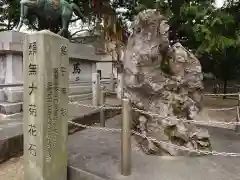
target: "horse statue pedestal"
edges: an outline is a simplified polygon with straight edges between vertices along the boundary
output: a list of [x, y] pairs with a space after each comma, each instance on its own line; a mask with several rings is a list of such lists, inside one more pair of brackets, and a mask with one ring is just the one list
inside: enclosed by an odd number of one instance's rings
[[23, 70], [22, 49], [22, 43], [24, 35], [23, 33], [15, 32], [1, 32], [0, 35], [1, 42], [0, 49], [0, 84], [2, 85], [0, 91], [0, 119], [5, 118], [19, 119], [21, 116], [22, 106], [21, 102], [23, 98], [23, 87], [20, 86], [16, 87], [6, 87], [8, 86], [3, 87], [4, 85], [19, 84], [23, 84], [23, 73], [22, 68]]

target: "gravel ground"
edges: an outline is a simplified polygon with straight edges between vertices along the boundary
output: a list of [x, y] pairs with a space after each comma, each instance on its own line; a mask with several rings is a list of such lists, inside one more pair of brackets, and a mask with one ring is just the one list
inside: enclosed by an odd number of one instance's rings
[[[210, 121], [229, 122], [236, 122], [237, 113], [237, 109], [236, 107], [238, 103], [237, 99], [233, 99], [227, 98], [228, 99], [223, 99], [220, 97], [204, 97], [204, 101], [203, 102], [204, 106], [203, 110], [198, 116], [196, 119], [196, 120], [205, 121]], [[228, 125], [212, 124], [208, 124], [210, 125], [224, 128], [233, 129], [236, 127], [233, 125]], [[234, 107], [235, 105], [235, 108], [230, 110], [220, 110], [222, 108], [230, 108]], [[218, 110], [214, 110], [214, 109], [218, 109]]]
[[21, 157], [16, 157], [18, 158], [13, 158], [10, 160], [2, 164], [0, 164], [0, 180], [24, 180], [23, 165], [23, 158]]
[[[204, 100], [204, 108], [202, 112], [198, 117], [199, 120], [212, 121], [223, 121], [227, 122], [231, 121], [235, 121], [236, 114], [236, 110], [220, 111], [210, 111], [207, 109], [214, 108], [227, 108], [232, 107], [237, 105], [237, 100], [235, 99], [227, 99], [223, 100], [222, 98], [218, 98], [214, 97], [215, 98], [209, 97], [205, 97]], [[24, 180], [23, 165], [23, 161], [22, 157], [17, 157], [19, 158], [14, 158], [2, 164], [0, 164], [0, 180]], [[225, 128], [229, 128], [233, 130], [234, 126], [225, 126]]]

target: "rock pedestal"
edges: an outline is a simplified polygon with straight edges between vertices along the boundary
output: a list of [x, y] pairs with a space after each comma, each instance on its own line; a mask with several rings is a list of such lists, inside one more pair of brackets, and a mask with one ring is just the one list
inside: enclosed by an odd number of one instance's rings
[[25, 173], [24, 171], [25, 180], [67, 180], [67, 147], [68, 125], [68, 82], [69, 74], [68, 70], [69, 60], [69, 42], [68, 40], [49, 31], [42, 31], [29, 35], [27, 35], [24, 44], [23, 59], [24, 57], [24, 163]]
[[148, 154], [163, 155], [187, 155], [196, 150], [211, 150], [208, 131], [198, 128], [194, 125], [185, 121], [189, 120], [193, 120], [200, 111], [202, 103], [202, 89], [203, 91], [201, 65], [197, 59], [179, 43], [175, 43], [172, 47], [169, 42], [168, 35], [169, 27], [165, 17], [161, 15], [159, 11], [155, 10], [149, 10], [140, 12], [133, 23], [133, 32], [129, 39], [123, 60], [124, 68], [124, 96], [130, 99], [134, 107], [158, 115], [144, 114], [137, 112], [134, 113], [134, 120], [133, 129], [145, 135], [162, 142], [159, 143], [136, 136], [136, 140], [144, 152]]

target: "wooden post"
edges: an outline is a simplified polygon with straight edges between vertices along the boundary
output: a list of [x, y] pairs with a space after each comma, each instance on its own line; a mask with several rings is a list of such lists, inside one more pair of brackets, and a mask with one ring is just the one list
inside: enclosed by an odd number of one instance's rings
[[68, 118], [68, 79], [69, 75], [68, 68], [69, 63], [68, 48], [69, 42], [68, 40], [49, 31], [44, 30], [25, 36], [23, 53], [24, 63], [24, 129], [24, 163], [25, 173], [24, 171], [25, 180], [67, 180], [67, 154]]
[[99, 73], [93, 73], [92, 76], [92, 95], [93, 93], [92, 101], [94, 102], [92, 102], [94, 106], [99, 106], [100, 102], [99, 99], [100, 101], [100, 89], [101, 91], [100, 84], [100, 78]]
[[[236, 122], [239, 123], [240, 121], [240, 93], [238, 93], [238, 102], [237, 111], [237, 115]], [[235, 128], [236, 133], [239, 133], [240, 131], [240, 125], [236, 125]]]
[[123, 99], [122, 102], [122, 122], [121, 141], [121, 174], [125, 176], [129, 176], [131, 173], [131, 132], [132, 114], [132, 109], [130, 103], [128, 99]]
[[[104, 109], [102, 108], [100, 110], [100, 123], [102, 127], [105, 127], [105, 120]], [[101, 91], [100, 96], [100, 105], [103, 106], [105, 103], [105, 92], [103, 91]]]

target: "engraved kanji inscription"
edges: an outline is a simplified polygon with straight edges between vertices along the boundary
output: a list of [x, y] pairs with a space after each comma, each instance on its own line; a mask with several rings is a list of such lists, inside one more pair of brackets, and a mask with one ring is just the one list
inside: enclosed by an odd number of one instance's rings
[[37, 110], [36, 105], [32, 104], [30, 104], [29, 107], [29, 114], [32, 116], [36, 117], [37, 115]]
[[65, 88], [61, 88], [61, 92], [64, 94], [68, 93], [67, 92], [67, 89]]
[[59, 99], [54, 99], [54, 104], [59, 104]]
[[73, 65], [73, 72], [71, 73], [76, 74], [80, 74], [81, 70], [79, 66], [80, 66], [80, 63], [78, 62], [74, 64]]
[[35, 92], [33, 91], [37, 89], [37, 86], [32, 82], [31, 86], [30, 84], [29, 87], [29, 95], [32, 95], [33, 92]]
[[67, 114], [67, 109], [63, 108], [62, 109], [61, 107], [60, 112], [62, 116], [66, 116]]
[[36, 54], [37, 50], [37, 46], [36, 42], [31, 42], [33, 43], [29, 43], [28, 49], [29, 51], [29, 55], [33, 55]]
[[64, 67], [59, 68], [61, 69], [61, 72], [62, 76], [65, 76], [66, 70], [66, 68]]
[[67, 46], [66, 45], [62, 45], [60, 48], [61, 52], [61, 55], [67, 55]]
[[30, 155], [35, 156], [36, 156], [37, 152], [36, 149], [36, 145], [35, 145], [31, 143], [29, 143], [28, 150], [30, 154]]
[[31, 123], [28, 127], [28, 131], [30, 136], [37, 136], [37, 130], [36, 125], [32, 124]]
[[53, 68], [54, 79], [55, 77], [57, 79], [59, 76], [59, 72], [58, 68]]
[[58, 87], [56, 87], [54, 88], [56, 93], [57, 93], [61, 90], [58, 90], [61, 88]]
[[29, 66], [29, 75], [36, 75], [37, 73], [37, 65], [35, 64], [30, 63]]

